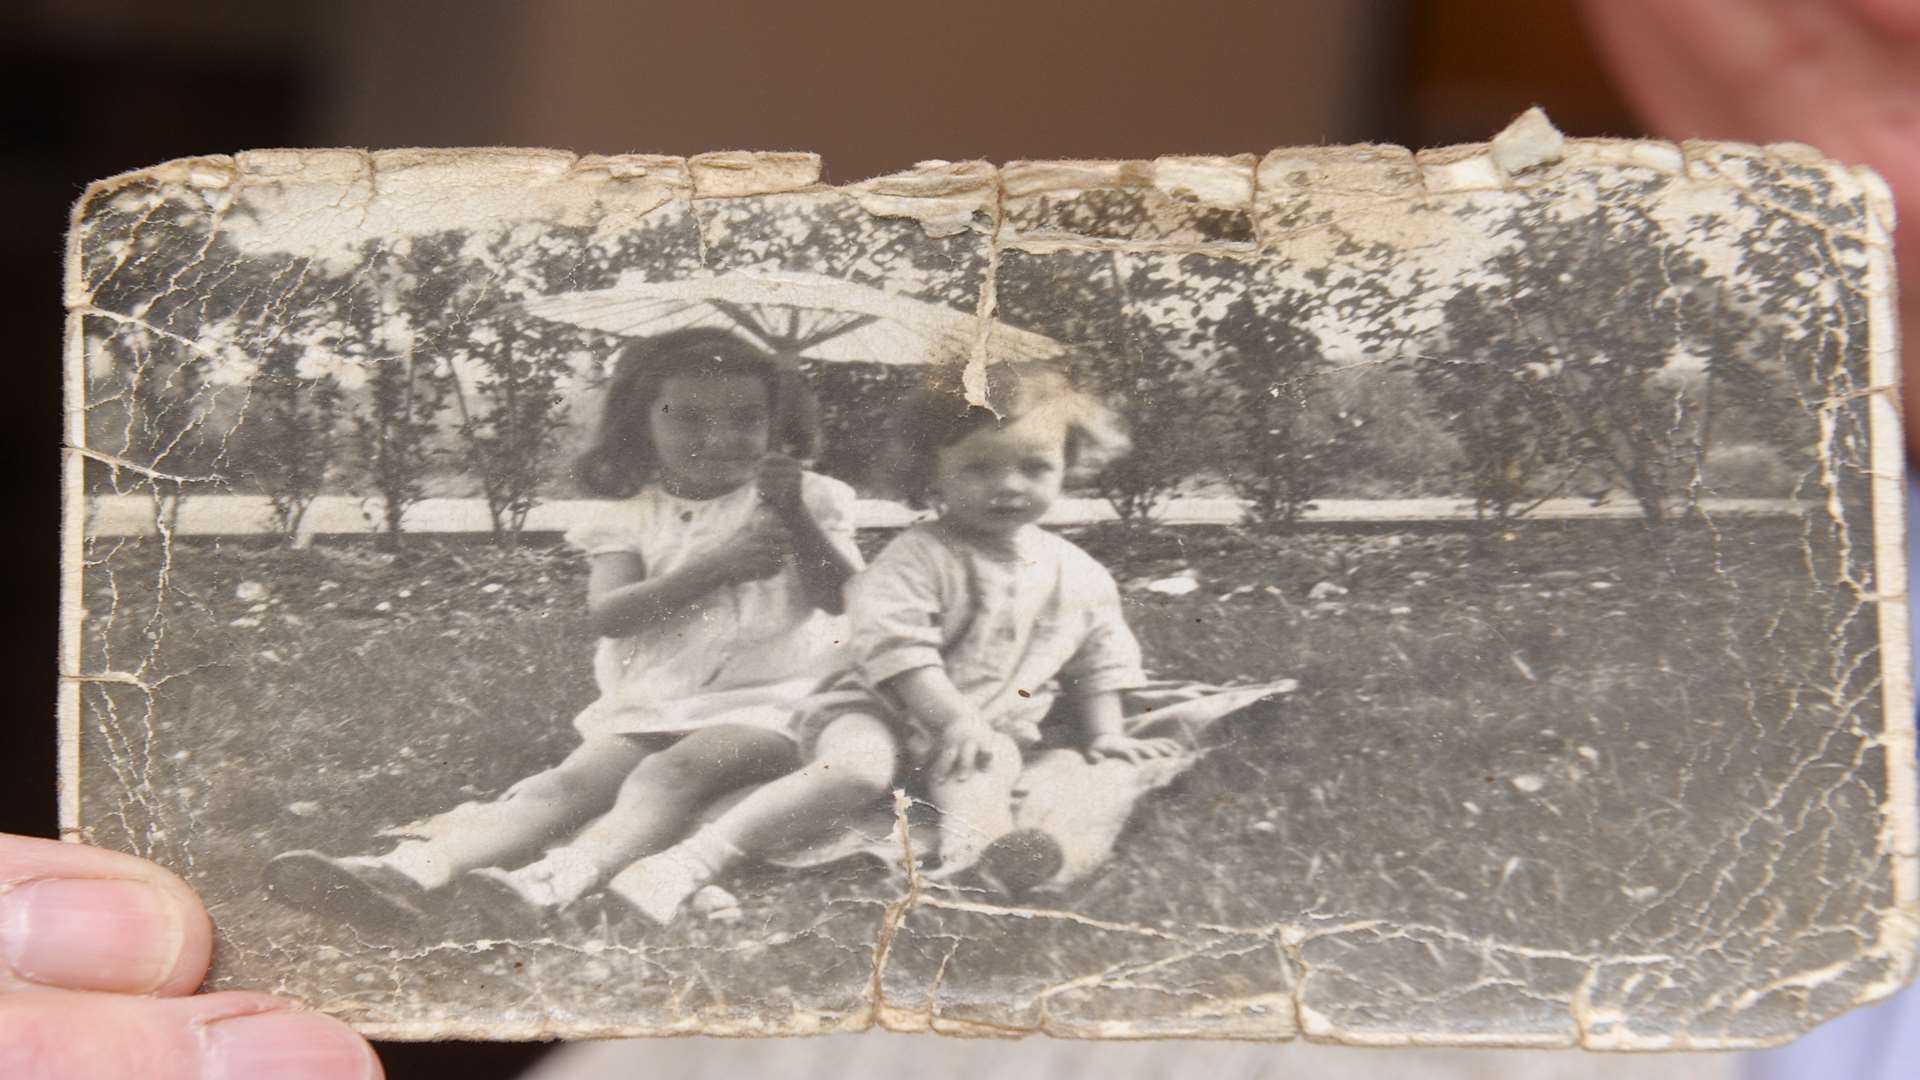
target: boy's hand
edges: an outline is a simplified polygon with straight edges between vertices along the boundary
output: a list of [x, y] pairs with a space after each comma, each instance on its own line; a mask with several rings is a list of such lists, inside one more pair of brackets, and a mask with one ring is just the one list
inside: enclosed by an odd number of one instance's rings
[[798, 460], [782, 454], [769, 454], [762, 458], [758, 467], [756, 478], [759, 497], [767, 505], [783, 515], [805, 512], [802, 496], [802, 466]]
[[1170, 738], [1142, 739], [1119, 734], [1107, 734], [1096, 737], [1089, 743], [1084, 752], [1087, 759], [1096, 764], [1107, 758], [1117, 758], [1136, 764], [1155, 759], [1179, 757], [1185, 750], [1178, 741]]
[[990, 766], [993, 760], [992, 746], [997, 734], [990, 725], [976, 717], [950, 724], [941, 734], [941, 747], [932, 764], [929, 775], [935, 780], [962, 780]]

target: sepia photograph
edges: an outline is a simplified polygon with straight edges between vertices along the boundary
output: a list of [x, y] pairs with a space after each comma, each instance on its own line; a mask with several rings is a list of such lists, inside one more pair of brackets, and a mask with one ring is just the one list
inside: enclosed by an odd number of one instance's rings
[[62, 817], [70, 837], [159, 861], [200, 891], [219, 930], [211, 986], [280, 992], [383, 1038], [812, 1034], [859, 1030], [1651, 1049], [1769, 1046], [1899, 987], [1911, 976], [1917, 909], [1913, 744], [1887, 195], [1877, 178], [1796, 147], [1565, 139], [1536, 111], [1490, 142], [1416, 154], [1383, 145], [1133, 161], [925, 162], [902, 174], [831, 187], [808, 153], [590, 157], [550, 151], [264, 151], [175, 161], [96, 183], [75, 208], [69, 247]]

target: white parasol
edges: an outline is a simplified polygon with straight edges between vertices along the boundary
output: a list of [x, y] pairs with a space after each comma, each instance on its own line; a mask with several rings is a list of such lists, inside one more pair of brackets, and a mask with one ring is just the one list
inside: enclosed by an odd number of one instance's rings
[[[691, 327], [712, 326], [743, 331], [771, 352], [797, 360], [921, 364], [963, 360], [973, 354], [983, 321], [977, 314], [822, 275], [761, 271], [735, 271], [718, 275], [654, 283], [631, 271], [610, 288], [529, 298], [519, 308], [534, 317], [624, 336], [649, 336]], [[1066, 351], [1055, 339], [988, 320], [989, 355], [995, 362], [1051, 359]]]

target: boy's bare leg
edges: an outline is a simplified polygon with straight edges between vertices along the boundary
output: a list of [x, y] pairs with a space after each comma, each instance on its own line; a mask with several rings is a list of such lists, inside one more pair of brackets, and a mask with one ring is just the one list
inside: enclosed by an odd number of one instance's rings
[[930, 798], [939, 811], [940, 865], [934, 877], [945, 877], [971, 866], [990, 843], [1014, 829], [1012, 805], [1013, 789], [1022, 769], [1021, 748], [1006, 734], [997, 734], [991, 745], [991, 760], [987, 767], [959, 779], [933, 776], [928, 784]]
[[682, 838], [702, 809], [723, 794], [745, 786], [767, 782], [793, 772], [798, 756], [792, 740], [780, 732], [739, 725], [722, 725], [693, 732], [667, 748], [645, 757], [623, 782], [612, 807], [565, 844], [549, 850], [545, 857], [512, 875], [531, 886], [525, 893], [547, 905], [568, 904], [603, 883], [615, 871]]
[[658, 923], [671, 922], [687, 897], [743, 857], [778, 853], [813, 836], [883, 795], [892, 785], [898, 765], [899, 745], [887, 724], [877, 717], [853, 713], [834, 720], [819, 736], [812, 759], [805, 766], [757, 789], [718, 819], [679, 844], [636, 862], [609, 881], [608, 891]]
[[1057, 748], [1038, 755], [1022, 772], [1018, 785], [1023, 792], [1015, 816], [1017, 827], [1045, 832], [1057, 841], [1064, 860], [1055, 880], [1069, 882], [1100, 865], [1109, 857], [1134, 808], [1146, 793], [1164, 785], [1165, 762], [1135, 764], [1115, 759], [1091, 763], [1079, 752]]

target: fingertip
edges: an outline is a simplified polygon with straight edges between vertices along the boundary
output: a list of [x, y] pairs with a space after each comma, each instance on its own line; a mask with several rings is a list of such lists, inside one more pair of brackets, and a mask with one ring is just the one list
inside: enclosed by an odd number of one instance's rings
[[171, 968], [152, 992], [159, 996], [178, 996], [191, 994], [197, 990], [206, 977], [212, 958], [214, 931], [210, 916], [198, 895], [183, 879], [165, 868], [143, 861], [143, 865], [152, 868], [143, 882], [166, 897], [178, 922], [177, 950]]
[[380, 1080], [384, 1074], [371, 1045], [338, 1020], [299, 1009], [291, 1002], [260, 993], [230, 992], [159, 1000], [112, 994], [50, 990], [32, 993], [0, 994], [0, 1061], [7, 1065], [6, 1075], [35, 1076], [139, 1077], [143, 1080], [238, 1080], [270, 1077], [283, 1080]]
[[214, 929], [209, 915], [197, 896], [182, 881], [180, 888], [190, 902], [183, 902], [177, 893], [175, 898], [182, 923], [179, 950], [172, 969], [154, 992], [161, 996], [175, 996], [193, 994], [205, 980], [211, 963], [214, 939]]
[[371, 1045], [343, 1022], [322, 1014], [284, 1008], [224, 1018], [205, 1027], [202, 1076], [207, 1080], [250, 1080], [259, 1076], [302, 1080], [381, 1080], [385, 1073]]

